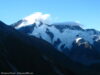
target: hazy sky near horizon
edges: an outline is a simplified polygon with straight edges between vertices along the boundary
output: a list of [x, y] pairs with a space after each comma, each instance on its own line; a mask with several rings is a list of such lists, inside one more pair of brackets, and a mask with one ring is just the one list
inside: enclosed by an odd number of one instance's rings
[[34, 13], [35, 12], [41, 12], [45, 14], [50, 14], [53, 19], [57, 22], [57, 21], [60, 22], [75, 21], [79, 22], [84, 25], [85, 28], [94, 28], [98, 30], [100, 30], [100, 0], [0, 0], [0, 20], [1, 20], [7, 24], [11, 24], [29, 15]]

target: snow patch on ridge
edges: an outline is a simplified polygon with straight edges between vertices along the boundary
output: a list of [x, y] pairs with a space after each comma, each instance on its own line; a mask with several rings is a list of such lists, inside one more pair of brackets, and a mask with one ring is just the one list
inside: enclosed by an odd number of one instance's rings
[[80, 39], [81, 41], [82, 37], [81, 39], [80, 37], [76, 39], [76, 43], [78, 43]]

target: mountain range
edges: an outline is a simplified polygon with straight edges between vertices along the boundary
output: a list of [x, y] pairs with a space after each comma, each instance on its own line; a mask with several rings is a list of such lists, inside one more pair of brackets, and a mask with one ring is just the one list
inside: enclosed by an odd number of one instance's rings
[[[83, 29], [81, 24], [80, 24], [76, 22], [72, 22], [56, 23], [50, 24], [44, 21], [39, 18], [34, 18], [34, 16], [29, 15], [31, 16], [26, 17], [19, 21], [11, 25], [12, 26], [16, 29], [20, 31], [21, 32], [28, 34], [30, 36], [34, 36], [41, 39], [46, 41], [52, 45], [59, 51], [63, 53], [67, 56], [68, 56], [72, 59], [76, 61], [80, 62], [84, 64], [89, 64], [94, 63], [94, 60], [98, 62], [100, 58], [100, 32], [94, 29]], [[32, 18], [33, 16], [33, 20]]]
[[85, 29], [81, 27], [81, 24], [75, 22], [55, 23], [50, 24], [39, 18], [35, 18], [30, 15], [30, 16], [26, 17], [19, 21], [10, 25], [6, 25], [6, 24], [0, 21], [0, 65], [0, 72], [12, 72], [17, 74], [19, 72], [31, 72], [36, 75], [100, 75], [100, 32], [94, 29]]

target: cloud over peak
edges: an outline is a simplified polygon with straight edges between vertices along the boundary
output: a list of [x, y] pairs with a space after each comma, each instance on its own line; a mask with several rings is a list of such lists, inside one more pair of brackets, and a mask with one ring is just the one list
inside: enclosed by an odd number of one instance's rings
[[46, 23], [50, 22], [51, 18], [51, 15], [49, 14], [44, 14], [40, 12], [37, 12], [33, 13], [33, 14], [28, 16], [23, 19], [26, 20], [27, 20], [28, 24], [32, 24], [36, 22], [37, 21], [43, 21], [41, 22]]

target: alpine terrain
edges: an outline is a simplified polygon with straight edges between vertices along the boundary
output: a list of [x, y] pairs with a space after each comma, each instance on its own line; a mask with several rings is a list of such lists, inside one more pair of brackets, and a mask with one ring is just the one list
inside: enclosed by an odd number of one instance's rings
[[[28, 34], [30, 36], [34, 36], [41, 39], [46, 41], [50, 43], [53, 46], [59, 51], [69, 57], [73, 60], [80, 62], [84, 64], [91, 64], [96, 62], [100, 62], [99, 60], [100, 58], [100, 32], [94, 29], [86, 29], [82, 28], [82, 25], [76, 22], [72, 22], [58, 23], [54, 23], [50, 24], [45, 17], [47, 15], [40, 15], [39, 14], [41, 13], [36, 13], [34, 14], [33, 14], [22, 19], [15, 23], [10, 26], [12, 26], [16, 29], [23, 33]], [[35, 15], [39, 15], [37, 16]]]
[[29, 75], [100, 75], [100, 31], [98, 31], [94, 29], [84, 29], [80, 23], [74, 22], [54, 23], [50, 23], [47, 18], [48, 16], [49, 15], [44, 15], [39, 13], [35, 13], [20, 20], [15, 23], [8, 25], [0, 21], [0, 74], [2, 75], [6, 74], [10, 75], [11, 73], [17, 75], [21, 75], [21, 73], [26, 73]]

